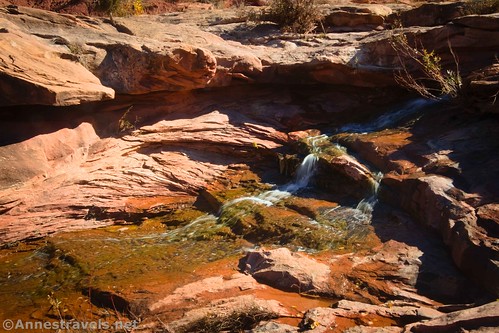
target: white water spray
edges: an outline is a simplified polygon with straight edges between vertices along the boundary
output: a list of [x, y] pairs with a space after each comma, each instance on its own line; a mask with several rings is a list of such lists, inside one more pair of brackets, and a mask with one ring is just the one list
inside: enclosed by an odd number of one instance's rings
[[[247, 196], [234, 199], [224, 204], [219, 211], [219, 216], [226, 209], [241, 202], [248, 201], [253, 203], [267, 206], [271, 206], [282, 200], [291, 196], [291, 195], [308, 186], [311, 179], [315, 173], [316, 165], [319, 158], [313, 153], [306, 156], [300, 165], [297, 169], [295, 179], [291, 182], [275, 190], [266, 191], [256, 196]], [[310, 144], [314, 145], [315, 141]], [[322, 136], [319, 138], [323, 138], [326, 136]]]
[[297, 168], [295, 180], [294, 181], [283, 186], [282, 190], [288, 192], [294, 193], [303, 188], [307, 187], [311, 179], [314, 176], [318, 157], [313, 153], [306, 156], [298, 168]]
[[387, 128], [392, 127], [405, 118], [419, 112], [436, 103], [437, 101], [418, 98], [419, 99], [412, 100], [408, 102], [398, 110], [394, 112], [389, 112], [380, 116], [370, 123], [365, 124], [353, 123], [342, 126], [338, 131], [340, 133], [344, 132], [355, 133], [368, 133], [382, 130]]

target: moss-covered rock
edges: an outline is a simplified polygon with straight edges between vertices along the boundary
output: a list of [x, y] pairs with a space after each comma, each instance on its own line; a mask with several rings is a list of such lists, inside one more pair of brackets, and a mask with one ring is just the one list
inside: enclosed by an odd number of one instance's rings
[[[285, 245], [293, 247], [302, 247], [315, 250], [320, 250], [333, 248], [344, 245], [344, 240], [338, 235], [343, 235], [343, 232], [338, 232], [332, 224], [322, 224], [315, 220], [296, 211], [280, 206], [267, 206], [248, 201], [243, 201], [225, 208], [222, 212], [219, 219], [220, 223], [229, 226], [233, 233], [253, 243]], [[345, 228], [345, 224], [335, 223], [339, 228]]]

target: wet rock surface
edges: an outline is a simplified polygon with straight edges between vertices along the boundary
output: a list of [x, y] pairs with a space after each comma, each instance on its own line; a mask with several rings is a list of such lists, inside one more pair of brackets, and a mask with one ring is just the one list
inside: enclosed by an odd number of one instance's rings
[[[171, 93], [151, 95], [141, 98], [123, 97], [118, 101], [103, 104], [75, 107], [69, 110], [47, 109], [34, 116], [31, 106], [19, 111], [7, 108], [2, 111], [3, 123], [1, 157], [12, 162], [2, 164], [0, 204], [2, 213], [3, 241], [9, 242], [29, 237], [38, 237], [64, 229], [92, 228], [113, 223], [140, 223], [143, 218], [155, 216], [193, 204], [199, 192], [209, 193], [209, 184], [225, 179], [224, 172], [230, 169], [248, 168], [247, 164], [263, 175], [271, 168], [273, 177], [278, 177], [274, 157], [287, 143], [286, 125], [293, 126], [296, 118], [311, 123], [324, 123], [326, 118], [316, 118], [314, 113], [308, 114], [308, 105], [317, 103], [327, 105], [330, 99], [345, 93], [323, 91], [324, 97], [310, 102], [297, 101], [291, 96], [304, 93], [302, 88], [286, 90], [263, 87], [252, 90], [233, 87], [228, 100], [226, 91]], [[290, 218], [290, 223], [296, 218], [308, 226], [310, 220], [290, 210], [274, 208]], [[212, 206], [216, 210], [227, 200], [244, 195], [244, 191], [235, 187], [236, 196], [223, 198]], [[233, 102], [233, 98], [247, 101], [244, 105]], [[224, 192], [227, 185], [222, 182], [219, 188]], [[340, 107], [331, 112], [344, 110]]]

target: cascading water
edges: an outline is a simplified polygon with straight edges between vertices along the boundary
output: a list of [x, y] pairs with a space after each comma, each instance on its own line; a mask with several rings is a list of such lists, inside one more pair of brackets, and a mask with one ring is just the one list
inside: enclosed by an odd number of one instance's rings
[[[346, 148], [330, 142], [328, 136], [322, 135], [308, 138], [307, 140], [311, 153], [305, 157], [297, 169], [295, 175], [294, 180], [273, 190], [267, 191], [256, 195], [237, 198], [223, 204], [217, 215], [205, 215], [182, 229], [188, 229], [199, 223], [208, 223], [221, 226], [220, 219], [224, 214], [232, 216], [224, 223], [243, 217], [247, 214], [251, 214], [255, 207], [262, 206], [270, 207], [298, 193], [309, 186], [315, 174], [319, 157], [324, 148], [329, 149], [333, 146], [347, 154]], [[323, 211], [317, 217], [321, 222], [310, 218], [310, 223], [320, 224], [331, 232], [336, 232], [335, 227], [338, 223], [347, 223], [347, 228], [354, 233], [357, 225], [370, 223], [374, 208], [378, 200], [377, 196], [380, 182], [383, 176], [382, 172], [373, 172], [373, 182], [371, 196], [362, 199], [355, 207], [341, 206]], [[417, 99], [404, 106], [401, 110], [380, 116], [374, 122], [367, 124], [353, 124], [342, 127], [339, 131], [358, 132], [366, 132], [379, 130], [390, 126], [419, 111], [433, 102]]]
[[398, 123], [404, 119], [427, 109], [429, 107], [439, 102], [437, 101], [420, 98], [410, 101], [396, 111], [385, 113], [369, 123], [365, 124], [354, 123], [345, 125], [338, 129], [338, 133], [348, 132], [349, 133], [368, 133], [378, 131], [395, 126]]
[[383, 177], [383, 173], [379, 172], [375, 172], [377, 173], [373, 173], [374, 178], [372, 195], [368, 198], [363, 199], [357, 204], [356, 209], [366, 215], [371, 216], [375, 206], [378, 200], [378, 196], [379, 186], [380, 182]]
[[284, 185], [274, 190], [264, 192], [256, 196], [248, 196], [235, 199], [224, 204], [221, 208], [219, 214], [221, 214], [227, 208], [244, 201], [248, 201], [266, 206], [270, 206], [278, 202], [307, 187], [315, 173], [318, 157], [317, 155], [319, 151], [318, 144], [321, 141], [329, 138], [325, 135], [314, 136], [306, 139], [310, 145], [312, 152], [305, 157], [302, 162], [296, 170], [295, 179], [291, 182]]
[[315, 172], [316, 166], [318, 159], [317, 155], [313, 153], [307, 155], [302, 162], [298, 168], [296, 172], [296, 176], [294, 181], [282, 187], [282, 191], [294, 193], [303, 188], [307, 187], [309, 183]]
[[304, 159], [298, 168], [297, 168], [295, 180], [275, 190], [266, 191], [256, 196], [248, 196], [234, 199], [224, 204], [219, 211], [219, 215], [228, 208], [241, 202], [248, 201], [253, 203], [267, 206], [271, 206], [280, 201], [288, 197], [302, 189], [307, 187], [315, 171], [316, 163], [318, 159], [316, 155], [312, 154], [308, 154]]

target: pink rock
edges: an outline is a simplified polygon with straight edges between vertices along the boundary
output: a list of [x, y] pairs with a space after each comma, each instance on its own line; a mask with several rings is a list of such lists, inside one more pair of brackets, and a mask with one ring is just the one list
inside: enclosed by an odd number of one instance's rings
[[101, 84], [100, 80], [82, 65], [72, 60], [62, 58], [59, 50], [44, 40], [24, 32], [17, 26], [0, 17], [0, 24], [4, 26], [0, 41], [0, 72], [2, 76], [0, 80], [0, 105], [34, 104], [55, 105], [71, 105], [114, 98], [114, 90]]
[[264, 250], [250, 251], [243, 260], [245, 272], [250, 274], [256, 279], [280, 289], [304, 292], [320, 293], [327, 290], [329, 277], [331, 272], [327, 265], [317, 262], [300, 253], [292, 253], [288, 248], [280, 248], [273, 250]]
[[426, 321], [414, 323], [406, 326], [403, 332], [413, 332], [417, 333], [422, 332], [433, 332], [438, 330], [438, 332], [453, 332], [461, 330], [473, 330], [473, 332], [492, 332], [497, 331], [497, 327], [499, 327], [499, 302], [495, 301], [481, 306], [469, 309], [458, 311], [443, 315], [434, 319]]

